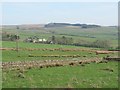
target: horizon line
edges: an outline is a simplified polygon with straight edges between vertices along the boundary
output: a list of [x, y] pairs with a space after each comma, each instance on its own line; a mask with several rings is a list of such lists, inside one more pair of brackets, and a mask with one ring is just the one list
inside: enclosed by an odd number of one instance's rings
[[[43, 25], [51, 23], [67, 23], [69, 22], [50, 22], [48, 23], [28, 23], [16, 24], [1, 24], [0, 26], [2, 26], [9, 25], [7, 26], [12, 25]], [[119, 26], [117, 25], [104, 25], [92, 23], [69, 23], [70, 24], [82, 24], [93, 25], [106, 26]]]

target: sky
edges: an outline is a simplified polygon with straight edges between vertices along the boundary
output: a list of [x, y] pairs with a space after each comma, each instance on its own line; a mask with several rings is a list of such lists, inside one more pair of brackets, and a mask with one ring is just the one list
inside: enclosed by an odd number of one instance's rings
[[1, 2], [119, 2], [119, 0], [1, 0]]
[[29, 24], [44, 24], [53, 22], [63, 23], [81, 23], [92, 24], [96, 24], [106, 26], [110, 26], [117, 25], [118, 23], [118, 3], [116, 2], [5, 2], [3, 3], [2, 4], [2, 24], [4, 25]]

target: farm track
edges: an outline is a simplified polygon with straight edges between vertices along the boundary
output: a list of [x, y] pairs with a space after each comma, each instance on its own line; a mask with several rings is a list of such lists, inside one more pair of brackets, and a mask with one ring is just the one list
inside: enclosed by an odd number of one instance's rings
[[102, 59], [103, 58], [93, 58], [89, 59], [85, 58], [82, 60], [51, 60], [37, 61], [24, 61], [10, 62], [4, 62], [2, 63], [2, 67], [3, 71], [5, 69], [11, 69], [11, 70], [24, 68], [28, 69], [33, 68], [44, 68], [53, 67], [64, 66], [69, 65], [74, 66], [72, 65], [77, 65], [81, 64], [81, 65], [93, 63], [93, 62], [96, 63], [107, 63], [107, 61]]

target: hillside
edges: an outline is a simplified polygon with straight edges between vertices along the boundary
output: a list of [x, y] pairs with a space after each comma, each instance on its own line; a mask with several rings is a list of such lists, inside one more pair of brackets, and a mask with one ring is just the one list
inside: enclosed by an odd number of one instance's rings
[[47, 28], [52, 27], [62, 27], [73, 26], [77, 26], [81, 28], [89, 28], [102, 27], [99, 25], [94, 25], [82, 24], [76, 24], [64, 23], [49, 23], [44, 26], [45, 27]]
[[[45, 24], [37, 24], [33, 25], [34, 24], [26, 25], [13, 25], [3, 26], [2, 28], [2, 32], [5, 33], [14, 34], [18, 34], [20, 37], [20, 41], [24, 41], [26, 38], [36, 36], [40, 38], [43, 38], [48, 39], [52, 36], [54, 35], [56, 37], [60, 37], [64, 36], [66, 37], [73, 38], [75, 43], [78, 42], [86, 43], [93, 42], [96, 40], [109, 40], [111, 44], [109, 44], [113, 47], [117, 47], [118, 45], [118, 28], [114, 26], [115, 27], [107, 26], [103, 26], [92, 28], [80, 28], [82, 27], [78, 24], [74, 24], [74, 26], [68, 23], [58, 23], [54, 25], [57, 27], [50, 27], [48, 26], [47, 28], [43, 26], [45, 26]], [[61, 25], [60, 27], [58, 26]], [[49, 24], [46, 24], [47, 25]]]

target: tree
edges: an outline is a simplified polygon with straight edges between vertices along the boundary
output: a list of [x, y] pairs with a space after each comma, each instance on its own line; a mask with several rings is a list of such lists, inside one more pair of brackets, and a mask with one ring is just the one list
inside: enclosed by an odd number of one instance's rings
[[17, 35], [11, 35], [10, 37], [11, 41], [19, 40], [21, 38]]
[[54, 45], [56, 42], [56, 37], [54, 36], [52, 36], [52, 41]]
[[62, 36], [62, 44], [67, 44], [67, 40], [65, 39], [68, 39], [64, 36]]
[[92, 43], [93, 48], [94, 47], [101, 48], [109, 48], [110, 46], [110, 42], [107, 40], [96, 40], [96, 41]]
[[73, 38], [69, 38], [68, 43], [69, 44], [73, 44]]
[[13, 34], [2, 33], [2, 40], [5, 41], [14, 41], [19, 39], [21, 38], [17, 35]]

